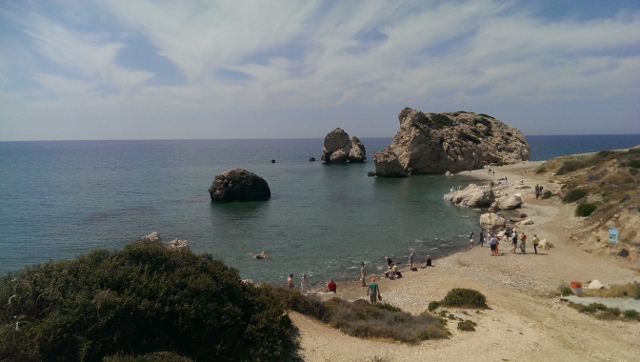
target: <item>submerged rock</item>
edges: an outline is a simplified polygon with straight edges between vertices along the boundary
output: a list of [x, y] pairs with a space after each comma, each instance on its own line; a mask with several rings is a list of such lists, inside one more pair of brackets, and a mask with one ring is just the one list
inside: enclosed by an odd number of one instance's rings
[[240, 168], [226, 171], [216, 176], [209, 190], [210, 196], [212, 201], [226, 202], [239, 201], [261, 201], [268, 200], [271, 195], [268, 183], [261, 177], [249, 171]]

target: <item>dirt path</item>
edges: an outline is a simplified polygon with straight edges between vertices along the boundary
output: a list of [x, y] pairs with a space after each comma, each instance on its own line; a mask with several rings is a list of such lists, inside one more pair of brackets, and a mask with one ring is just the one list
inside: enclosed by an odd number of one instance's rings
[[[293, 313], [292, 317], [301, 334], [302, 354], [306, 361], [365, 361], [369, 360], [404, 361], [559, 361], [640, 361], [640, 322], [601, 321], [580, 313], [560, 301], [555, 295], [561, 283], [599, 279], [604, 285], [640, 281], [639, 267], [624, 260], [598, 257], [583, 251], [578, 247], [578, 241], [568, 239], [568, 231], [580, 223], [573, 216], [573, 206], [563, 205], [553, 200], [535, 200], [533, 188], [537, 182], [552, 191], [554, 186], [548, 183], [545, 177], [538, 177], [530, 171], [537, 163], [527, 163], [496, 168], [495, 179], [506, 175], [511, 183], [523, 177], [531, 189], [506, 191], [522, 194], [525, 204], [522, 209], [534, 223], [525, 229], [531, 240], [534, 233], [553, 242], [556, 247], [533, 254], [533, 248], [529, 246], [527, 254], [511, 254], [508, 245], [501, 245], [501, 256], [490, 256], [489, 247], [478, 247], [434, 261], [434, 268], [421, 269], [417, 272], [404, 271], [405, 278], [397, 280], [380, 279], [379, 284], [385, 301], [412, 313], [421, 313], [431, 301], [442, 299], [451, 288], [460, 287], [476, 289], [487, 297], [491, 309], [480, 312], [448, 309], [456, 316], [472, 320], [478, 324], [475, 332], [458, 332], [455, 322], [449, 323], [450, 339], [424, 342], [416, 346], [350, 337], [304, 316]], [[355, 283], [347, 286], [342, 284], [338, 296], [350, 300], [365, 298], [366, 290]], [[464, 174], [480, 178], [488, 176], [484, 169]]]

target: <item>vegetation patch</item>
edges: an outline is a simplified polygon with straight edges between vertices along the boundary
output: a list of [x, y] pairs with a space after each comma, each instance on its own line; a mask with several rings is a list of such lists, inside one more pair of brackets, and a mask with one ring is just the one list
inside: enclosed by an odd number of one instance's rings
[[455, 307], [478, 308], [484, 309], [488, 308], [486, 301], [486, 297], [481, 293], [477, 291], [472, 289], [460, 288], [454, 288], [448, 292], [442, 302], [443, 306]]
[[589, 216], [595, 211], [597, 207], [596, 205], [597, 204], [584, 202], [577, 205], [575, 212], [575, 216], [581, 217], [585, 217]]
[[466, 320], [464, 321], [458, 322], [457, 329], [463, 331], [475, 331], [475, 328], [477, 325], [478, 324], [470, 320]]
[[622, 311], [618, 308], [610, 308], [603, 304], [599, 303], [592, 303], [586, 306], [580, 304], [574, 303], [569, 303], [570, 306], [575, 309], [582, 313], [590, 314], [599, 319], [608, 320], [627, 320], [636, 321], [640, 320], [640, 313], [634, 310], [628, 310]]
[[588, 195], [588, 190], [586, 189], [582, 189], [578, 188], [573, 190], [569, 192], [564, 196], [562, 198], [562, 202], [565, 203], [570, 203], [575, 202], [583, 198]]
[[640, 283], [627, 283], [625, 284], [612, 285], [606, 289], [588, 290], [584, 291], [585, 296], [601, 297], [608, 298], [633, 298], [640, 301]]
[[357, 300], [352, 303], [336, 297], [324, 303], [327, 310], [326, 323], [335, 328], [339, 329], [343, 332], [356, 337], [365, 338], [377, 338], [390, 339], [406, 343], [415, 344], [430, 339], [448, 338], [449, 334], [439, 318], [427, 313], [414, 316], [386, 303], [371, 304], [363, 300]]
[[172, 354], [167, 360], [180, 361], [179, 356], [196, 360], [238, 361], [243, 360], [279, 361], [288, 359], [298, 348], [293, 336], [293, 326], [285, 311], [285, 306], [270, 289], [242, 283], [237, 271], [207, 254], [198, 257], [192, 253], [167, 250], [158, 245], [127, 245], [122, 251], [98, 250], [70, 261], [51, 262], [26, 268], [0, 278], [0, 316], [0, 361], [32, 361], [57, 360], [99, 361], [108, 356], [134, 356], [128, 359], [163, 351]]
[[440, 129], [445, 127], [449, 127], [453, 125], [454, 123], [452, 119], [446, 115], [438, 113], [434, 113], [429, 115], [430, 120], [436, 128]]

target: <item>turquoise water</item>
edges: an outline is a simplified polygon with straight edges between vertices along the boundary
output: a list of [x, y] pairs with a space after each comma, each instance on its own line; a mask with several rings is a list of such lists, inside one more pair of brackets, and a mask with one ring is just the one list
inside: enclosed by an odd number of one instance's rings
[[[193, 140], [131, 141], [7, 142], [0, 143], [0, 271], [5, 273], [33, 264], [53, 260], [69, 259], [96, 249], [120, 249], [144, 234], [157, 230], [166, 242], [174, 238], [187, 239], [194, 253], [211, 253], [238, 269], [242, 277], [259, 282], [283, 283], [288, 274], [308, 273], [311, 285], [323, 284], [328, 278], [344, 280], [357, 278], [359, 261], [370, 263], [369, 269], [383, 268], [385, 255], [404, 263], [410, 250], [415, 250], [419, 261], [429, 254], [435, 257], [468, 247], [467, 235], [477, 229], [478, 210], [456, 207], [441, 200], [451, 186], [465, 186], [470, 180], [437, 176], [414, 176], [402, 179], [387, 179], [368, 177], [373, 164], [331, 165], [308, 161], [309, 157], [319, 159], [323, 139], [290, 140]], [[267, 202], [212, 204], [207, 191], [216, 174], [235, 167], [245, 168], [263, 177], [270, 185], [273, 198]], [[369, 159], [390, 143], [391, 138], [363, 139]], [[254, 260], [250, 255], [265, 250], [270, 256], [265, 260]], [[530, 141], [535, 155], [537, 142], [534, 136]]]

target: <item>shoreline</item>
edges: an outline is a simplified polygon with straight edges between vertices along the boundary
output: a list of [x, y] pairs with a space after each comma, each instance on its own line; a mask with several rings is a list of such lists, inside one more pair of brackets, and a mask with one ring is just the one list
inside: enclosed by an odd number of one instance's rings
[[[488, 247], [476, 247], [456, 252], [433, 260], [433, 267], [411, 272], [402, 264], [403, 278], [394, 280], [376, 278], [384, 301], [413, 314], [422, 313], [431, 301], [442, 300], [448, 291], [458, 287], [478, 290], [486, 296], [490, 309], [484, 311], [448, 309], [448, 313], [463, 319], [470, 319], [478, 324], [475, 332], [460, 332], [455, 327], [455, 322], [450, 321], [448, 328], [452, 334], [449, 339], [426, 341], [414, 346], [351, 337], [299, 314], [291, 313], [292, 319], [300, 331], [304, 359], [308, 361], [360, 361], [381, 358], [391, 361], [410, 361], [427, 358], [433, 361], [450, 361], [465, 360], [494, 361], [498, 360], [529, 361], [561, 360], [565, 361], [604, 360], [632, 361], [638, 358], [637, 341], [640, 336], [640, 322], [602, 321], [576, 311], [556, 296], [559, 285], [573, 281], [584, 282], [597, 279], [606, 285], [640, 281], [640, 269], [624, 260], [597, 256], [580, 249], [580, 243], [570, 238], [570, 230], [581, 222], [573, 213], [573, 206], [563, 204], [556, 200], [536, 200], [532, 188], [537, 182], [553, 192], [555, 185], [548, 182], [548, 176], [536, 174], [530, 171], [546, 161], [534, 161], [521, 164], [495, 167], [495, 179], [505, 176], [517, 182], [523, 176], [530, 189], [512, 190], [511, 181], [504, 191], [521, 193], [524, 203], [521, 208], [535, 224], [523, 228], [531, 241], [534, 233], [553, 242], [554, 247], [549, 250], [539, 250], [536, 256], [529, 241], [526, 254], [511, 254], [509, 244], [500, 249], [500, 256], [491, 257]], [[322, 298], [338, 297], [347, 300], [366, 299], [366, 290], [358, 281], [338, 283], [338, 294], [319, 292]], [[486, 169], [458, 173], [454, 177], [472, 177], [486, 182]]]

